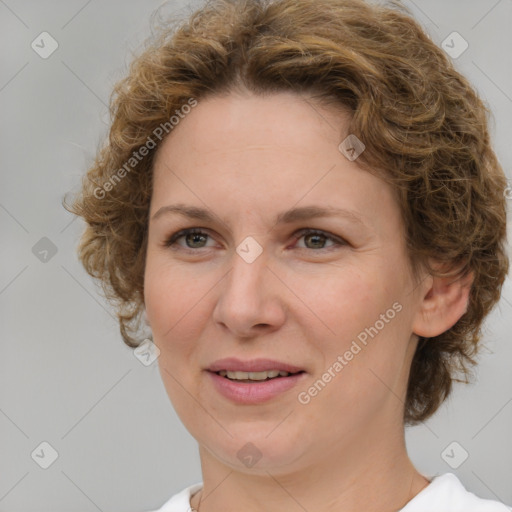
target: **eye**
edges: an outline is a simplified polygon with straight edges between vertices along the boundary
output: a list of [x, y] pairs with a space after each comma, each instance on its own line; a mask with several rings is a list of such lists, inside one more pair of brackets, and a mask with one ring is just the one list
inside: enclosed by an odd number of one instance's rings
[[[296, 242], [303, 237], [307, 246], [297, 248], [301, 249], [324, 250], [339, 246], [347, 245], [346, 241], [340, 238], [320, 230], [305, 228], [293, 234]], [[186, 250], [194, 252], [194, 249], [199, 249], [208, 248], [205, 244], [210, 235], [198, 228], [192, 228], [179, 231], [173, 234], [164, 242], [164, 246], [175, 249], [177, 245]], [[333, 242], [330, 247], [323, 247], [327, 241]], [[183, 238], [186, 246], [176, 243]]]
[[165, 247], [174, 248], [174, 247], [179, 239], [184, 238], [186, 244], [187, 244], [186, 248], [181, 245], [179, 246], [183, 248], [191, 250], [196, 249], [203, 248], [203, 242], [210, 236], [205, 232], [196, 228], [192, 228], [190, 229], [185, 229], [177, 232], [173, 234], [165, 241], [164, 245]]
[[[320, 230], [306, 228], [301, 230], [294, 235], [296, 240], [301, 240], [299, 239], [304, 238], [306, 244], [309, 242], [312, 247], [305, 246], [306, 249], [327, 250], [334, 248], [332, 247], [347, 245], [347, 242], [340, 238]], [[330, 247], [323, 247], [326, 241], [334, 242]], [[298, 248], [302, 249], [305, 247], [300, 247]]]

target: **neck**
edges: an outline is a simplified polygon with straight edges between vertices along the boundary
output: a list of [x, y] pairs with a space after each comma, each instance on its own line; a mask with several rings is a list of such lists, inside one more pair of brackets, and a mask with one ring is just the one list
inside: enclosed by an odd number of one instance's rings
[[[331, 445], [325, 448], [321, 457], [318, 450], [314, 450], [314, 460], [308, 461], [305, 454], [292, 470], [272, 467], [256, 469], [258, 464], [249, 470], [242, 471], [235, 467], [221, 462], [200, 445], [200, 454], [203, 478], [203, 489], [193, 497], [190, 505], [199, 512], [222, 512], [233, 510], [279, 512], [292, 509], [314, 510], [318, 512], [396, 512], [402, 508], [429, 483], [414, 467], [407, 455], [403, 430], [400, 435], [390, 436], [381, 429], [378, 435], [358, 432], [357, 439], [348, 439], [336, 446]], [[374, 443], [365, 442], [365, 439], [377, 439]]]

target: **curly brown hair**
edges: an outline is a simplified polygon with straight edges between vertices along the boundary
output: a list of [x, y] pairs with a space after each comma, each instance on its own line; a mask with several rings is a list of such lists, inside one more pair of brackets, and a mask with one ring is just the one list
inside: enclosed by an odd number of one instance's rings
[[243, 89], [258, 94], [286, 91], [311, 94], [319, 104], [341, 106], [350, 110], [349, 132], [365, 142], [366, 150], [357, 158], [360, 166], [370, 172], [377, 172], [393, 185], [405, 225], [411, 269], [425, 268], [434, 275], [440, 273], [429, 264], [433, 260], [462, 276], [471, 271], [474, 276], [467, 312], [447, 331], [433, 338], [420, 338], [411, 366], [404, 415], [405, 423], [413, 424], [429, 418], [449, 395], [454, 380], [467, 382], [480, 344], [482, 321], [498, 300], [507, 273], [505, 176], [491, 145], [487, 126], [489, 111], [470, 84], [400, 4], [374, 5], [358, 0], [212, 0], [171, 28], [165, 22], [131, 63], [128, 75], [116, 85], [111, 96], [110, 111], [112, 120], [109, 135], [83, 181], [81, 191], [68, 210], [84, 218], [87, 224], [78, 249], [80, 259], [89, 274], [100, 281], [107, 298], [115, 303], [123, 339], [131, 348], [138, 345], [143, 306], [144, 273], [154, 157], [164, 135], [173, 132], [171, 118], [185, 106], [208, 96]]

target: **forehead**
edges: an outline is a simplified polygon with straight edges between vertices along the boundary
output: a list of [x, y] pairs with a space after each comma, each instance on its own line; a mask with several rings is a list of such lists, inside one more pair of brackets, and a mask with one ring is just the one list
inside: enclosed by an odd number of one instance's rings
[[322, 107], [307, 98], [291, 93], [280, 93], [267, 96], [260, 96], [235, 94], [211, 97], [200, 101], [163, 142], [157, 153], [154, 168], [154, 189], [152, 214], [172, 199], [198, 206], [214, 204], [221, 208], [237, 205], [246, 210], [261, 204], [265, 212], [253, 212], [259, 216], [270, 209], [281, 212], [300, 202], [299, 206], [315, 204], [358, 210], [368, 217], [382, 214], [382, 208], [390, 205], [390, 190], [382, 181], [359, 167], [355, 161], [349, 161], [339, 150], [340, 143], [347, 135], [348, 115], [338, 109]]
[[199, 101], [197, 106], [185, 116], [164, 141], [159, 153], [170, 147], [174, 153], [180, 153], [179, 146], [186, 142], [188, 151], [193, 146], [194, 154], [189, 154], [188, 158], [215, 153], [223, 153], [230, 152], [233, 156], [237, 153], [260, 148], [272, 148], [298, 153], [317, 148], [321, 142], [335, 150], [341, 141], [348, 119], [348, 113], [333, 107], [328, 109], [320, 106], [307, 97], [293, 93], [283, 92], [262, 96], [245, 93], [234, 93], [210, 97]]

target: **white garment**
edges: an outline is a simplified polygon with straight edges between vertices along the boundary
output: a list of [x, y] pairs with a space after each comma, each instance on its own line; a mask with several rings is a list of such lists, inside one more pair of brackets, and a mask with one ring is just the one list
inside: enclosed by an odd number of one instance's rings
[[[454, 473], [447, 473], [433, 478], [427, 478], [431, 483], [410, 501], [398, 512], [512, 512], [511, 508], [497, 501], [482, 499], [467, 491]], [[197, 483], [184, 489], [169, 500], [159, 509], [152, 512], [190, 512], [190, 497], [202, 488], [202, 483]]]

